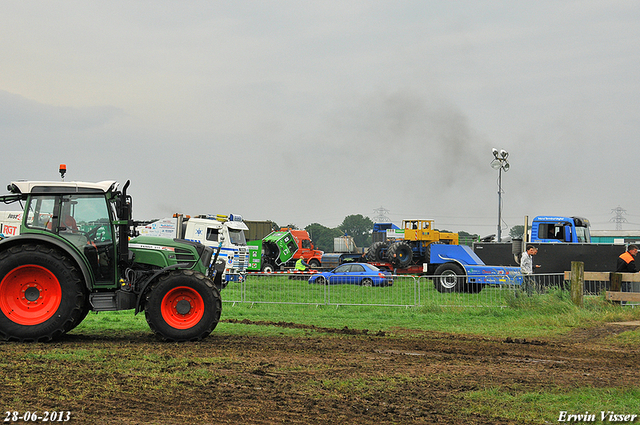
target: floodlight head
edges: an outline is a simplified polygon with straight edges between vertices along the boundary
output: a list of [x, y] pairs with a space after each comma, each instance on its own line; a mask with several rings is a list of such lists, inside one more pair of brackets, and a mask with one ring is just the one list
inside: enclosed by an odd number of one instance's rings
[[494, 157], [498, 158], [498, 150], [495, 148], [492, 149], [492, 150]]
[[502, 159], [506, 159], [508, 156], [509, 155], [507, 151], [503, 149], [500, 152], [500, 156]]
[[510, 166], [508, 162], [505, 162], [502, 167], [502, 168], [505, 172], [509, 170]]
[[501, 161], [498, 159], [494, 159], [491, 163], [491, 167], [495, 170], [499, 170], [502, 166]]

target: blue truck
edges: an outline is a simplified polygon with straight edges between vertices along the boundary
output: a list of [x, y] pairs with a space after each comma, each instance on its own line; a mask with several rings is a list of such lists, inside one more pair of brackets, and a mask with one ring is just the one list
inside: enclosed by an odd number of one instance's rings
[[519, 267], [507, 266], [488, 266], [466, 245], [458, 245], [458, 233], [442, 232], [435, 230], [433, 220], [416, 219], [418, 220], [403, 220], [401, 228], [389, 223], [378, 223], [374, 224], [373, 242], [366, 253], [351, 254], [347, 253], [324, 254], [322, 261], [323, 266], [334, 265], [347, 261], [365, 261], [383, 270], [387, 270], [397, 274], [408, 274], [434, 276], [433, 282], [436, 290], [442, 293], [458, 292], [479, 293], [486, 284], [521, 284], [522, 280]]
[[546, 216], [536, 216], [531, 225], [530, 242], [555, 243], [591, 243], [590, 228], [590, 223], [586, 218], [580, 217]]
[[473, 251], [468, 245], [462, 245], [432, 244], [430, 251], [430, 262], [423, 264], [423, 272], [429, 275], [434, 275], [434, 285], [436, 290], [442, 293], [458, 292], [477, 293], [481, 291], [484, 286], [490, 284], [494, 285], [499, 284], [522, 285], [522, 276], [519, 267], [509, 266], [490, 266], [485, 264]]
[[[537, 216], [532, 220], [530, 234], [526, 241], [516, 240], [512, 242], [477, 242], [473, 244], [473, 251], [486, 263], [508, 266], [515, 266], [519, 264], [520, 256], [524, 250], [526, 244], [533, 244], [539, 249], [534, 262], [540, 266], [534, 273], [547, 274], [560, 274], [571, 269], [571, 263], [575, 261], [584, 262], [585, 270], [590, 271], [612, 272], [616, 270], [616, 263], [618, 256], [626, 250], [625, 244], [597, 243], [591, 243], [590, 224], [588, 219], [576, 216], [572, 217], [549, 215]], [[558, 278], [557, 283], [562, 284], [564, 279]]]

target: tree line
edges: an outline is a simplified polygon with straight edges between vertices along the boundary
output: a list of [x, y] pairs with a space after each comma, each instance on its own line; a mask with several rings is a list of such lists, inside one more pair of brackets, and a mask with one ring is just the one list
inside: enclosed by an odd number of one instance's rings
[[[344, 236], [348, 236], [352, 237], [357, 247], [362, 248], [368, 248], [372, 242], [372, 235], [374, 222], [370, 218], [359, 214], [346, 216], [339, 226], [334, 228], [330, 228], [318, 223], [313, 223], [308, 225], [304, 228], [309, 234], [316, 248], [326, 252], [334, 252], [334, 238]], [[461, 231], [459, 231], [460, 243], [470, 245], [479, 238], [479, 235]], [[290, 225], [286, 227], [298, 228], [296, 226]], [[447, 230], [440, 230], [444, 232], [450, 232]]]

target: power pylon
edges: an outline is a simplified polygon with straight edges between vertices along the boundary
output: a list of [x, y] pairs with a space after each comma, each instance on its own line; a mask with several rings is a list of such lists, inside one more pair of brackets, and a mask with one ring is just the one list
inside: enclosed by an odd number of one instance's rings
[[627, 219], [622, 216], [626, 214], [626, 210], [625, 210], [619, 206], [617, 208], [613, 209], [612, 208], [612, 213], [616, 213], [616, 216], [611, 219], [610, 218], [610, 222], [615, 222], [616, 224], [616, 229], [614, 230], [622, 230], [622, 223], [626, 223]]
[[386, 214], [390, 213], [388, 212], [390, 211], [382, 207], [373, 210], [377, 215], [373, 217], [374, 221], [379, 223], [382, 222], [390, 222], [390, 219]]

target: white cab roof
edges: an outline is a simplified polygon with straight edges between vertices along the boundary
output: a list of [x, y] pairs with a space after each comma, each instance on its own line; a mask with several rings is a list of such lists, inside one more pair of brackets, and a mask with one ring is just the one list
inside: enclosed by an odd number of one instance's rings
[[118, 186], [117, 181], [103, 181], [95, 183], [87, 182], [79, 182], [71, 181], [73, 182], [55, 181], [14, 181], [10, 184], [14, 186], [22, 193], [31, 193], [34, 188], [64, 188], [68, 191], [80, 191], [83, 189], [98, 190], [106, 193], [110, 190], [116, 190]]

